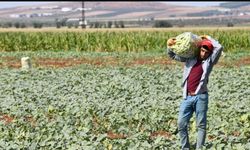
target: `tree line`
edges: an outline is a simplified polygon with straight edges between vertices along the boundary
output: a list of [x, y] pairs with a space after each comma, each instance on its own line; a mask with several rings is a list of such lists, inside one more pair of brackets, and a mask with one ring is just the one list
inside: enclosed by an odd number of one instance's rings
[[[168, 20], [148, 20], [124, 21], [120, 20], [116, 21], [90, 21], [87, 23], [87, 27], [90, 28], [119, 28], [140, 27], [146, 27], [165, 28], [175, 27], [196, 26], [201, 26], [205, 25], [209, 26], [216, 25], [220, 25], [224, 26], [231, 27], [237, 24], [247, 23], [250, 22], [250, 19], [219, 19], [208, 19], [203, 18], [199, 19], [190, 19], [186, 20], [182, 19]], [[62, 18], [64, 19], [54, 19], [56, 20], [52, 22], [47, 21], [47, 22], [36, 21], [32, 22], [24, 22], [20, 21], [12, 22], [11, 21], [5, 22], [0, 22], [0, 27], [3, 28], [24, 28], [31, 27], [36, 28], [51, 27], [62, 28], [60, 27], [76, 28], [80, 28], [79, 21], [77, 21], [69, 22], [67, 18]]]

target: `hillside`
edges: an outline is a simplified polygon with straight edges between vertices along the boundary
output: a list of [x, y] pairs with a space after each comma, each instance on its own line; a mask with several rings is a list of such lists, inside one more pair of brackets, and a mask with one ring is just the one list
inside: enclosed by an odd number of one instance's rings
[[[180, 24], [180, 22], [175, 22], [179, 20], [186, 20], [185, 22], [186, 26], [188, 24], [192, 25], [197, 24], [212, 24], [223, 24], [227, 23], [229, 19], [235, 19], [235, 23], [249, 22], [250, 14], [250, 7], [249, 3], [237, 4], [231, 2], [215, 7], [182, 6], [164, 3], [165, 2], [100, 2], [97, 1], [93, 2], [84, 2], [85, 15], [85, 19], [89, 22], [104, 21], [118, 21], [122, 20], [127, 21], [166, 20], [176, 21], [174, 22], [170, 22], [176, 25]], [[33, 22], [46, 22], [55, 23], [56, 20], [70, 22], [78, 22], [82, 17], [82, 2], [55, 2], [51, 3], [42, 5], [26, 6], [0, 9], [0, 23], [5, 24], [9, 22], [23, 22], [31, 24]], [[218, 20], [210, 21], [210, 19], [219, 19], [220, 23]], [[195, 23], [192, 19], [196, 19]]]
[[232, 2], [228, 2], [226, 3], [222, 3], [221, 2], [220, 7], [229, 8], [239, 8], [245, 6], [250, 5], [250, 2], [242, 2], [238, 3]]
[[[136, 19], [143, 18], [152, 17], [156, 19], [166, 18], [185, 17], [195, 16], [199, 17], [199, 12], [202, 17], [206, 16], [206, 12], [218, 12], [213, 15], [224, 15], [227, 10], [222, 7], [202, 7], [184, 6], [180, 6], [172, 5], [161, 2], [85, 2], [85, 15], [87, 19], [107, 19], [111, 20], [122, 19]], [[0, 9], [0, 18], [16, 19], [17, 18], [41, 18], [45, 19], [54, 18], [77, 18], [81, 17], [81, 12], [82, 2], [58, 2], [44, 5], [34, 6], [17, 7], [5, 9]], [[240, 9], [240, 7], [244, 7], [244, 11], [249, 11], [248, 7], [244, 5], [238, 5], [237, 9]], [[232, 7], [232, 5], [228, 5], [224, 4], [223, 6], [228, 7]], [[210, 17], [209, 15], [206, 17]]]

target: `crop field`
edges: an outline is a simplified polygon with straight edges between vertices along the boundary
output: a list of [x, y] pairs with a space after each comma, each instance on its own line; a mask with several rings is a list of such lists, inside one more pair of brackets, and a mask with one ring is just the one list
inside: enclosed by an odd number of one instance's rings
[[[120, 34], [114, 40], [123, 35], [130, 37], [139, 36], [134, 39], [140, 39], [137, 46], [130, 50], [115, 49], [123, 44], [116, 44], [113, 50], [103, 50], [101, 45], [98, 49], [83, 50], [58, 48], [38, 49], [34, 46], [37, 42], [41, 42], [40, 47], [49, 44], [43, 41], [52, 34], [57, 37], [64, 32], [41, 32], [31, 32], [32, 37], [40, 36], [34, 42], [30, 41], [22, 45], [6, 44], [6, 40], [14, 42], [8, 38], [23, 40], [23, 37], [32, 40], [26, 31], [21, 33], [10, 31], [2, 31], [0, 35], [5, 41], [0, 39], [0, 121], [0, 149], [27, 149], [31, 150], [64, 149], [77, 150], [81, 149], [106, 150], [172, 150], [179, 149], [179, 137], [177, 131], [177, 121], [179, 105], [182, 99], [182, 90], [180, 86], [182, 79], [183, 64], [169, 59], [164, 52], [164, 45], [167, 38], [178, 33], [178, 31], [161, 32], [152, 30], [141, 33], [130, 34], [131, 31], [125, 33], [116, 31], [112, 35]], [[211, 73], [208, 86], [209, 92], [209, 102], [206, 149], [217, 150], [223, 149], [236, 150], [248, 150], [250, 146], [250, 54], [250, 48], [246, 42], [245, 47], [229, 47]], [[236, 34], [230, 38], [241, 38], [240, 35], [250, 34], [242, 30], [236, 31], [230, 30], [223, 35], [213, 31], [205, 30], [198, 33], [208, 34], [212, 33], [218, 37]], [[153, 42], [144, 49], [140, 47], [145, 39], [145, 44], [151, 40], [140, 37], [147, 35], [151, 37], [162, 35], [158, 50], [154, 50], [157, 45]], [[31, 70], [21, 70], [20, 58], [27, 56], [31, 58], [32, 66]], [[194, 117], [192, 117], [189, 128], [191, 145], [195, 143], [196, 133]], [[87, 34], [101, 34], [106, 32], [93, 31]], [[72, 37], [79, 38], [75, 31], [70, 33]], [[234, 41], [225, 39], [225, 44]], [[20, 46], [20, 49], [11, 49]], [[24, 49], [25, 45], [30, 48]]]
[[198, 35], [202, 35], [206, 34], [211, 36], [220, 41], [220, 42], [225, 48], [225, 52], [232, 51], [236, 51], [239, 49], [249, 49], [250, 45], [250, 40], [249, 36], [250, 32], [249, 28], [235, 29], [220, 28], [199, 30], [195, 29], [173, 29], [171, 30], [167, 29], [163, 30], [149, 29], [134, 30], [136, 29], [120, 30], [111, 29], [107, 30], [90, 30], [90, 29], [82, 31], [83, 30], [32, 30], [30, 31], [26, 29], [22, 30], [2, 30], [0, 36], [0, 51], [38, 51], [42, 50], [49, 51], [53, 50], [66, 51], [71, 51], [104, 52], [143, 52], [147, 51], [161, 52], [166, 46], [166, 40], [171, 37], [177, 36], [179, 34], [183, 32], [191, 31]]

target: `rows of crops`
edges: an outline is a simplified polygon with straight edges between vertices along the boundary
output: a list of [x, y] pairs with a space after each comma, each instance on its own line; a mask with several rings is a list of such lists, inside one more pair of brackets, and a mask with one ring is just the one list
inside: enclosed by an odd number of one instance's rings
[[[171, 37], [177, 36], [181, 33], [185, 32], [185, 30], [152, 30], [118, 31], [114, 30], [92, 31], [81, 31], [83, 32], [77, 31], [51, 32], [52, 31], [44, 32], [27, 32], [23, 31], [17, 32], [6, 31], [2, 31], [0, 35], [0, 51], [24, 51], [53, 50], [67, 51], [71, 50], [78, 51], [89, 51], [93, 52], [100, 51], [112, 52], [114, 51], [131, 52], [154, 51], [163, 51], [166, 47], [166, 40]], [[190, 30], [194, 33], [200, 35], [207, 34], [211, 36], [220, 41], [221, 44], [225, 47], [225, 51], [233, 51], [237, 49], [245, 49], [249, 50], [250, 44], [250, 36], [249, 38], [250, 30], [244, 30], [236, 29], [228, 30], [216, 29], [214, 30]]]
[[[176, 120], [178, 112], [178, 107], [182, 97], [181, 87], [179, 87], [182, 74], [182, 68], [178, 65], [171, 68], [153, 67], [146, 67], [124, 68], [119, 67], [111, 68], [97, 68], [90, 66], [83, 66], [67, 69], [33, 69], [29, 71], [23, 71], [15, 69], [1, 69], [0, 80], [0, 145], [1, 149], [96, 149], [136, 149], [176, 149], [179, 145], [178, 135], [175, 133], [176, 129]], [[215, 67], [212, 73], [209, 81], [210, 97], [208, 117], [208, 126], [207, 141], [206, 145], [208, 149], [246, 149], [250, 147], [250, 112], [249, 108], [250, 104], [250, 82], [250, 71], [248, 66], [237, 68], [227, 68]], [[193, 120], [191, 120], [190, 134], [192, 143], [194, 143], [195, 137], [195, 132]], [[168, 136], [162, 137], [160, 136], [152, 137], [152, 132], [163, 131], [168, 132]], [[110, 132], [124, 135], [117, 138], [111, 138], [107, 135]]]

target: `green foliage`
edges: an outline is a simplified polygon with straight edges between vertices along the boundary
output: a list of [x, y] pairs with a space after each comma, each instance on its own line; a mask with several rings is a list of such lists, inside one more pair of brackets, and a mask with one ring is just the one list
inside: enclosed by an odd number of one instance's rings
[[[56, 50], [65, 51], [69, 50], [84, 51], [90, 51], [94, 52], [98, 51], [107, 52], [140, 52], [144, 51], [159, 52], [164, 52], [166, 48], [166, 41], [171, 37], [175, 37], [180, 34], [186, 31], [182, 29], [180, 30], [174, 30], [170, 32], [169, 30], [163, 30], [159, 31], [155, 30], [142, 31], [138, 30], [134, 31], [126, 31], [128, 30], [120, 31], [111, 30], [103, 31], [93, 31], [77, 32], [73, 31], [61, 32], [31, 32], [1, 32], [0, 37], [0, 51], [25, 51], [30, 50], [34, 51], [45, 50]], [[221, 43], [224, 48], [225, 52], [233, 51], [239, 48], [249, 50], [250, 44], [250, 37], [249, 39], [250, 30], [245, 30], [234, 29], [230, 30], [194, 30], [191, 32], [197, 35], [202, 35], [206, 34], [216, 39]]]
[[26, 28], [26, 25], [23, 21], [20, 25], [20, 28]]
[[14, 25], [15, 28], [20, 28], [20, 23], [19, 22], [15, 22]]
[[116, 21], [114, 21], [115, 28], [119, 28], [119, 23]]
[[233, 27], [235, 25], [231, 22], [228, 22], [227, 25], [227, 27]]
[[67, 23], [67, 27], [70, 28], [72, 28], [74, 24], [72, 23]]
[[119, 21], [120, 27], [121, 28], [125, 28], [124, 21]]
[[2, 27], [5, 28], [9, 28], [13, 26], [12, 22], [6, 22], [4, 23], [3, 23]]
[[169, 21], [165, 20], [156, 20], [154, 24], [154, 27], [159, 28], [164, 28], [173, 27], [173, 26]]
[[42, 28], [43, 27], [43, 23], [39, 22], [33, 22], [33, 27], [36, 28]]
[[100, 28], [101, 26], [100, 22], [96, 21], [95, 23], [94, 21], [94, 28]]
[[[182, 67], [178, 66], [165, 69], [156, 67], [156, 68], [139, 67], [131, 68], [97, 68], [89, 66], [82, 66], [77, 68], [57, 69], [34, 69], [28, 72], [19, 70], [2, 69], [0, 76], [0, 116], [4, 114], [13, 117], [13, 121], [6, 125], [4, 119], [0, 120], [0, 148], [5, 149], [97, 149], [175, 149], [179, 146], [179, 136], [174, 134], [178, 113], [178, 109], [182, 96], [180, 85], [178, 83], [182, 76]], [[249, 146], [250, 131], [249, 96], [249, 67], [241, 68], [214, 68], [214, 72], [211, 74], [209, 86], [210, 90], [207, 133], [208, 137], [206, 144], [206, 148], [223, 149], [247, 149]], [[151, 133], [160, 130], [168, 131], [172, 135], [167, 139], [159, 136], [153, 139], [149, 138]], [[109, 131], [128, 135], [127, 139], [109, 139], [107, 133]], [[195, 143], [194, 130], [190, 130], [191, 139], [191, 143]]]
[[112, 27], [112, 23], [114, 23], [112, 21], [108, 21], [107, 25], [108, 23], [107, 27], [110, 28]]

